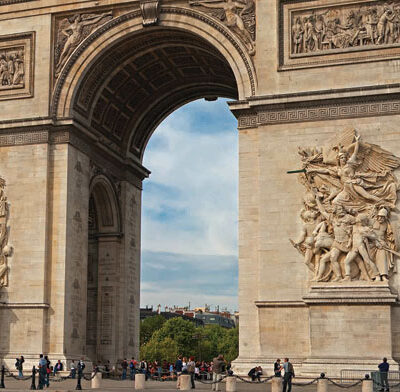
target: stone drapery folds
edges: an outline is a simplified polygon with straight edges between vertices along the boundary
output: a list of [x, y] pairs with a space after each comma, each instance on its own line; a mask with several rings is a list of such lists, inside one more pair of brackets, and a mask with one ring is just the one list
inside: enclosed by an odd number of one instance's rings
[[393, 171], [400, 166], [400, 159], [377, 145], [364, 142], [354, 129], [349, 129], [340, 133], [323, 147], [299, 148], [303, 169], [299, 178], [305, 190], [300, 216], [304, 224], [299, 237], [296, 241], [291, 240], [294, 247], [303, 255], [305, 263], [312, 272], [312, 281], [340, 281], [363, 280], [386, 281], [395, 269], [394, 258], [397, 254], [395, 240], [389, 214], [395, 209], [397, 198], [398, 183]]
[[8, 287], [8, 273], [9, 269], [8, 264], [8, 257], [11, 256], [12, 251], [12, 247], [8, 245], [9, 229], [8, 225], [9, 213], [9, 204], [6, 197], [5, 193], [5, 189], [6, 183], [4, 179], [0, 177], [0, 287]]

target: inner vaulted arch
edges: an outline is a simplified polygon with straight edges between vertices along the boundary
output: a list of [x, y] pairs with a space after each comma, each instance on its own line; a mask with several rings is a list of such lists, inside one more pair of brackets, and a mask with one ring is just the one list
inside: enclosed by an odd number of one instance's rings
[[141, 161], [145, 147], [153, 131], [166, 116], [182, 105], [198, 98], [214, 99], [218, 97], [238, 99], [238, 91], [235, 77], [229, 64], [219, 51], [203, 39], [190, 33], [168, 28], [156, 28], [126, 37], [116, 45], [110, 48], [99, 57], [85, 74], [75, 98], [72, 110], [73, 116], [87, 128], [107, 138], [118, 147], [120, 151]]

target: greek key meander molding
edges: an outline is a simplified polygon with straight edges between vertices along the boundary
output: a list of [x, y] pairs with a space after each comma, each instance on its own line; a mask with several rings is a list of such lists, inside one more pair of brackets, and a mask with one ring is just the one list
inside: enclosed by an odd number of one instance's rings
[[[68, 75], [74, 64], [86, 49], [98, 38], [115, 27], [129, 20], [131, 20], [141, 16], [141, 10], [136, 10], [115, 18], [104, 24], [88, 36], [77, 48], [69, 58], [61, 70], [54, 88], [51, 109], [52, 107], [52, 116], [56, 117], [62, 89], [66, 81]], [[197, 19], [213, 27], [225, 36], [234, 46], [240, 55], [246, 67], [250, 81], [252, 96], [254, 96], [256, 92], [256, 85], [252, 67], [248, 59], [246, 54], [236, 40], [229, 30], [220, 23], [205, 15], [189, 9], [170, 7], [161, 7], [161, 13], [169, 14], [186, 15]]]
[[263, 125], [304, 122], [345, 119], [349, 118], [366, 117], [388, 115], [395, 115], [400, 114], [400, 96], [399, 99], [391, 101], [352, 103], [335, 104], [329, 105], [327, 104], [318, 106], [318, 104], [308, 107], [299, 107], [291, 109], [252, 109], [253, 113], [240, 115], [238, 119], [238, 129], [252, 128]]
[[20, 3], [29, 2], [36, 1], [34, 0], [0, 0], [0, 6], [5, 5], [17, 4]]
[[279, 14], [279, 70], [326, 66], [334, 64], [345, 64], [396, 59], [400, 58], [400, 4], [398, 0], [389, 4], [377, 0], [369, 1], [355, 1], [351, 3], [341, 3], [322, 5], [318, 0], [281, 0]]

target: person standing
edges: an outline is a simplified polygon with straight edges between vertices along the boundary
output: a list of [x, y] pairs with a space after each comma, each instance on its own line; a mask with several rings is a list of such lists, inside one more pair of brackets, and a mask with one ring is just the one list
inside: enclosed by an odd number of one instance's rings
[[75, 379], [76, 375], [76, 366], [74, 360], [72, 360], [70, 367], [70, 377], [73, 379]]
[[131, 380], [135, 380], [135, 378], [137, 362], [134, 358], [133, 356], [132, 358], [129, 365], [130, 369], [130, 378]]
[[274, 371], [275, 377], [281, 377], [281, 373], [282, 367], [280, 362], [282, 361], [278, 358], [274, 364]]
[[23, 363], [25, 362], [24, 360], [24, 356], [21, 355], [20, 358], [17, 358], [16, 365], [17, 371], [18, 369], [19, 377], [23, 377]]
[[43, 355], [44, 354], [40, 354], [39, 365], [38, 364], [39, 370], [39, 382], [38, 389], [43, 389], [46, 382], [45, 379], [46, 379], [47, 369], [47, 362]]
[[380, 391], [384, 391], [384, 389], [387, 391], [389, 391], [388, 375], [389, 369], [389, 364], [386, 357], [384, 357], [382, 363], [378, 365], [379, 370], [380, 374], [380, 381], [381, 385], [380, 387]]
[[223, 356], [224, 355], [220, 354], [218, 356], [213, 359], [212, 369], [213, 375], [213, 379], [212, 390], [215, 391], [219, 391], [219, 381], [221, 380], [225, 365], [225, 361]]
[[180, 389], [180, 377], [182, 373], [183, 364], [182, 361], [182, 356], [178, 356], [178, 357], [175, 363], [175, 370], [177, 377], [177, 383], [176, 388], [179, 389]]
[[285, 358], [284, 361], [283, 367], [284, 371], [283, 388], [283, 392], [291, 392], [292, 380], [292, 378], [296, 376], [295, 375], [294, 369], [292, 364], [290, 363], [288, 358]]
[[50, 376], [51, 370], [50, 365], [51, 367], [51, 362], [48, 357], [47, 355], [43, 358], [45, 358], [47, 365], [45, 379], [45, 383], [47, 387], [48, 389], [50, 385]]
[[122, 361], [121, 365], [122, 367], [122, 375], [121, 379], [124, 380], [126, 380], [128, 364], [126, 358]]
[[195, 385], [194, 381], [195, 375], [195, 368], [196, 366], [194, 361], [194, 357], [192, 355], [189, 359], [189, 361], [187, 364], [187, 369], [189, 376], [190, 374], [191, 382], [191, 388], [194, 389], [195, 389]]

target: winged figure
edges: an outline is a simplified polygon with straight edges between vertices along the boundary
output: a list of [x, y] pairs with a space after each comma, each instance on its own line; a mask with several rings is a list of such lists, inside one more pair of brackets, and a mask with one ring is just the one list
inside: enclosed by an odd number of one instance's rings
[[[300, 180], [305, 189], [302, 211], [306, 211], [308, 215], [318, 217], [317, 221], [305, 220], [301, 212], [301, 216], [304, 223], [300, 240], [291, 243], [304, 255], [305, 262], [310, 269], [314, 271], [314, 281], [350, 281], [355, 278], [362, 280], [388, 280], [389, 272], [395, 269], [394, 256], [400, 256], [396, 251], [395, 236], [389, 220], [390, 211], [396, 208], [398, 184], [394, 171], [400, 167], [400, 158], [377, 145], [364, 142], [354, 129], [347, 129], [334, 137], [323, 147], [299, 148], [303, 168]], [[327, 228], [331, 231], [317, 229], [317, 227]], [[318, 242], [325, 243], [321, 247]]]

